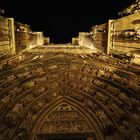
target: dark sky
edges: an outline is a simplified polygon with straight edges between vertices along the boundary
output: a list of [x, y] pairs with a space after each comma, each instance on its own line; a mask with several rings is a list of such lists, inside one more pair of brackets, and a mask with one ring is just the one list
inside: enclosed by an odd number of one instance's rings
[[78, 36], [78, 33], [81, 32], [85, 31], [86, 32], [90, 31], [91, 27], [94, 25], [96, 25], [104, 23], [108, 21], [108, 19], [114, 19], [118, 18], [117, 13], [122, 9], [123, 9], [135, 0], [0, 0], [0, 8], [6, 11], [4, 15], [7, 17], [14, 17], [16, 21], [18, 21], [30, 25], [32, 30], [35, 31], [43, 31], [45, 36], [50, 36], [51, 38], [51, 42], [58, 43], [63, 43], [70, 42], [72, 37], [74, 37]]

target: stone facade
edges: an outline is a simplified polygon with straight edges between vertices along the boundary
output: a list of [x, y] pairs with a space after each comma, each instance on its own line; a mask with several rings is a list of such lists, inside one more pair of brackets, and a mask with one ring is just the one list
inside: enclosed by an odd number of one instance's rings
[[[78, 37], [73, 39], [72, 43], [64, 44], [50, 44], [49, 38], [43, 38], [42, 32], [38, 33], [31, 32], [29, 26], [18, 23], [13, 24], [12, 28], [16, 27], [12, 35], [10, 34], [15, 42], [14, 55], [8, 55], [1, 57], [0, 64], [0, 140], [7, 140], [63, 140], [67, 139], [80, 140], [140, 140], [140, 64], [139, 55], [137, 55], [139, 48], [139, 24], [137, 24], [139, 17], [139, 12], [116, 20], [110, 20], [105, 24], [94, 26], [90, 32], [80, 32]], [[0, 38], [0, 42], [5, 50], [8, 48], [12, 53], [13, 47], [11, 50], [2, 42], [11, 41], [6, 33], [0, 30], [0, 35], [4, 38]], [[8, 19], [4, 18], [4, 24], [0, 20], [0, 25], [2, 29], [6, 27], [6, 32], [9, 25], [5, 23]], [[2, 51], [0, 52], [3, 54], [6, 52]], [[130, 52], [132, 56], [129, 56]]]

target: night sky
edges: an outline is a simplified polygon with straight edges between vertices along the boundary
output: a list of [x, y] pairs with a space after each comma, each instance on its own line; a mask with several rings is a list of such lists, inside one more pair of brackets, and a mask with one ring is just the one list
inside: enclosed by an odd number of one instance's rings
[[71, 38], [74, 37], [78, 36], [79, 31], [80, 32], [86, 32], [90, 31], [91, 27], [94, 25], [98, 25], [104, 23], [108, 21], [108, 19], [114, 19], [118, 18], [117, 13], [121, 10], [125, 8], [133, 2], [136, 0], [0, 0], [0, 9], [6, 10], [4, 16], [9, 17], [14, 17], [16, 21], [30, 25], [32, 30], [35, 31], [43, 31], [45, 36], [47, 36], [51, 37], [51, 42], [56, 43], [66, 43], [71, 42]]

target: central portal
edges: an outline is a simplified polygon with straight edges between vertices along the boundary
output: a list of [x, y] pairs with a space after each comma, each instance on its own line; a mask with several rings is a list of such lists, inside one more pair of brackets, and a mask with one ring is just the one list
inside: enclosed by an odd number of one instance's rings
[[64, 98], [62, 97], [61, 96], [57, 102], [56, 100], [54, 104], [52, 101], [52, 105], [49, 106], [51, 107], [46, 109], [38, 120], [37, 126], [33, 127], [37, 130], [34, 130], [35, 134], [36, 134], [35, 139], [33, 136], [32, 140], [96, 140], [97, 137], [95, 133], [96, 131], [94, 128], [93, 124], [90, 120], [90, 118], [84, 110], [83, 108], [81, 109], [79, 104], [77, 105], [71, 98], [67, 97]]

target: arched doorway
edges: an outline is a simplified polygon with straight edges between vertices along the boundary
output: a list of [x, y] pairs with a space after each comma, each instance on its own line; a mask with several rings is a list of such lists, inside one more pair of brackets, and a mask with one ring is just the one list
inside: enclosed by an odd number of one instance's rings
[[94, 122], [93, 117], [89, 112], [84, 110], [84, 106], [83, 108], [82, 106], [72, 99], [67, 97], [62, 97], [52, 102], [47, 108], [47, 110], [45, 107], [44, 111], [40, 116], [36, 122], [32, 130], [32, 134], [33, 134], [31, 138], [33, 140], [95, 140], [98, 138], [103, 139], [102, 135], [98, 135], [101, 133], [96, 131], [100, 131], [97, 127], [96, 122]]

